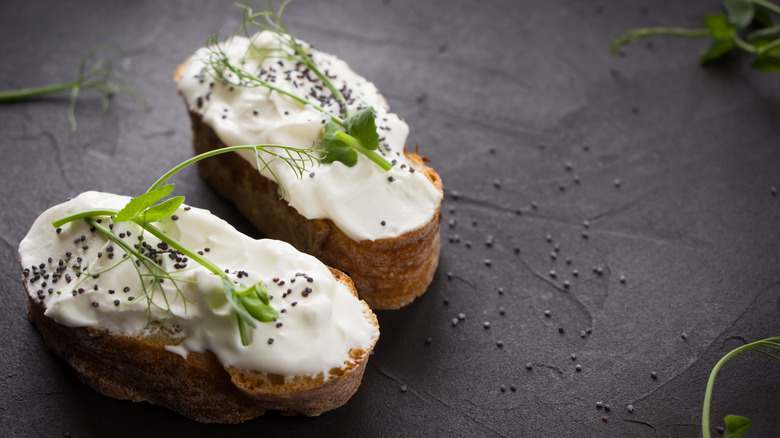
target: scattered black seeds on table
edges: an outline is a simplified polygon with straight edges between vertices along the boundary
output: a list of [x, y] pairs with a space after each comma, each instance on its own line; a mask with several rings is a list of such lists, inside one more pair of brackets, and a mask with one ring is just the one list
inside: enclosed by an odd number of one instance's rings
[[575, 369], [577, 372], [581, 372], [582, 370], [582, 366], [580, 364], [576, 364], [575, 367]]
[[504, 308], [502, 306], [499, 311], [499, 314], [502, 316], [504, 316], [506, 313]]
[[495, 188], [500, 188], [501, 185], [501, 181], [497, 178], [493, 180], [493, 184]]
[[607, 422], [608, 421], [608, 417], [605, 415], [606, 416], [602, 416], [602, 418], [601, 418], [603, 422]]
[[563, 283], [564, 290], [565, 289], [569, 289], [570, 287], [570, 282], [567, 280], [566, 279]]
[[484, 262], [485, 266], [486, 266], [490, 267], [492, 263], [493, 262], [489, 259], [485, 259]]
[[655, 380], [658, 377], [656, 372], [651, 372], [650, 374], [651, 378]]
[[579, 275], [578, 269], [574, 269], [572, 270], [572, 274], [575, 278], [576, 277]]
[[770, 191], [773, 196], [777, 196], [778, 195], [778, 191], [776, 187], [772, 186], [771, 188], [770, 186]]
[[483, 328], [485, 329], [489, 329], [491, 325], [490, 322], [486, 321], [483, 324]]
[[626, 283], [626, 279], [625, 275], [621, 275], [619, 279], [620, 283], [624, 284]]
[[570, 356], [570, 357], [572, 361], [576, 360], [577, 356], [575, 353], [572, 353]]
[[430, 345], [432, 342], [432, 337], [427, 337], [425, 340], [425, 344], [428, 345]]
[[596, 402], [595, 406], [597, 409], [601, 409], [603, 408], [603, 404], [600, 400], [599, 402]]
[[557, 278], [557, 274], [555, 270], [550, 270], [549, 272], [549, 276], [554, 279]]
[[551, 311], [549, 310], [545, 310], [544, 312], [544, 316], [549, 318], [550, 316], [551, 318]]
[[274, 338], [268, 338], [267, 343], [270, 345], [274, 343]]
[[512, 392], [516, 392], [517, 390], [517, 388], [515, 384], [512, 384], [510, 385], [510, 389]]
[[533, 368], [533, 364], [530, 362], [526, 364], [526, 369], [528, 370], [532, 370]]
[[457, 318], [453, 318], [451, 322], [452, 322], [452, 326], [457, 326], [458, 324], [458, 320]]
[[403, 385], [400, 387], [400, 391], [403, 393], [407, 392], [408, 389], [406, 385]]
[[457, 317], [460, 320], [465, 320], [466, 316], [464, 313], [459, 313]]
[[615, 179], [613, 183], [616, 188], [620, 188], [621, 186], [621, 180], [619, 179]]
[[685, 340], [688, 338], [688, 334], [685, 332], [684, 331], [681, 335], [681, 337], [684, 341]]
[[605, 404], [604, 406], [604, 410], [607, 412], [608, 412], [612, 409], [611, 408], [609, 404]]
[[584, 229], [581, 233], [581, 235], [583, 239], [587, 239], [589, 237], [589, 233], [585, 230]]
[[496, 344], [498, 348], [502, 348], [503, 346], [503, 342], [500, 340], [496, 342]]
[[500, 391], [502, 392], [506, 392], [506, 388], [507, 389], [505, 385], [501, 385], [500, 387]]
[[564, 331], [564, 327], [560, 326], [562, 327], [558, 327], [558, 331], [560, 334], [564, 334], [565, 330]]
[[634, 406], [630, 404], [627, 407], [628, 412], [631, 413], [634, 411]]

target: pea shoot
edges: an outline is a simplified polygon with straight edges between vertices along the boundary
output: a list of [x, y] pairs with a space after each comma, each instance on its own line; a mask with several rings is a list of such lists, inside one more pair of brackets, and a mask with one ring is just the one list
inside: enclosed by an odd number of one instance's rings
[[379, 144], [373, 108], [363, 109], [351, 114], [346, 100], [341, 90], [333, 84], [328, 75], [322, 72], [312, 59], [308, 51], [290, 32], [281, 19], [282, 13], [291, 0], [284, 1], [278, 9], [274, 11], [272, 1], [268, 0], [265, 10], [255, 12], [247, 5], [239, 5], [243, 10], [243, 24], [232, 36], [242, 33], [247, 37], [251, 37], [249, 29], [255, 27], [260, 30], [273, 33], [280, 44], [280, 48], [271, 50], [250, 46], [245, 56], [252, 55], [269, 58], [290, 60], [303, 65], [329, 90], [338, 103], [339, 111], [337, 115], [319, 105], [263, 79], [242, 67], [243, 62], [235, 63], [230, 60], [224, 49], [231, 37], [221, 42], [218, 34], [211, 35], [207, 44], [210, 51], [209, 57], [206, 61], [210, 74], [217, 79], [235, 86], [248, 88], [264, 87], [290, 98], [304, 105], [308, 105], [322, 113], [329, 119], [321, 133], [320, 147], [324, 155], [321, 162], [328, 163], [338, 161], [350, 167], [357, 163], [358, 152], [387, 172], [393, 166], [376, 151]]
[[[258, 172], [268, 168], [271, 162], [278, 159], [284, 161], [300, 178], [307, 170], [307, 166], [314, 166], [320, 160], [315, 149], [304, 149], [275, 145], [240, 145], [210, 151], [186, 160], [165, 173], [143, 194], [133, 198], [121, 209], [97, 209], [80, 212], [54, 221], [52, 225], [56, 228], [73, 221], [84, 220], [107, 238], [121, 247], [129, 256], [118, 263], [132, 259], [144, 287], [147, 304], [152, 306], [152, 296], [158, 288], [159, 280], [170, 280], [180, 295], [175, 271], [169, 272], [157, 261], [127, 243], [111, 229], [101, 225], [97, 218], [110, 218], [115, 223], [132, 222], [164, 243], [221, 278], [224, 294], [234, 309], [239, 333], [243, 346], [252, 343], [248, 327], [256, 328], [256, 321], [265, 323], [275, 321], [279, 314], [270, 304], [266, 285], [262, 282], [246, 285], [234, 282], [223, 269], [195, 250], [185, 247], [181, 242], [160, 230], [154, 223], [172, 216], [184, 202], [184, 196], [177, 196], [165, 199], [173, 192], [175, 185], [164, 183], [180, 170], [196, 162], [219, 154], [242, 150], [252, 150], [258, 160]], [[149, 288], [144, 284], [145, 277], [152, 277]], [[261, 157], [261, 151], [273, 158], [269, 160]], [[263, 166], [259, 165], [262, 159]]]
[[123, 50], [115, 46], [103, 44], [93, 48], [81, 59], [77, 77], [69, 81], [44, 86], [5, 91], [0, 91], [0, 102], [7, 102], [28, 99], [65, 92], [70, 92], [70, 101], [68, 113], [68, 117], [71, 127], [71, 132], [75, 132], [77, 128], [75, 116], [75, 107], [77, 98], [81, 90], [95, 90], [102, 96], [102, 113], [105, 113], [108, 109], [111, 96], [117, 94], [126, 94], [140, 102], [147, 108], [151, 107], [146, 100], [132, 88], [126, 77], [114, 67], [114, 61], [111, 55], [119, 56], [121, 62], [125, 67], [129, 66], [130, 58]]
[[750, 65], [753, 69], [768, 73], [780, 73], [780, 25], [774, 23], [774, 17], [780, 15], [780, 7], [767, 0], [723, 0], [724, 12], [704, 16], [704, 28], [690, 29], [671, 27], [655, 27], [634, 29], [611, 41], [611, 50], [614, 55], [622, 47], [633, 43], [642, 38], [660, 35], [690, 38], [710, 38], [711, 42], [705, 51], [699, 57], [700, 64], [707, 64], [721, 58], [735, 49], [746, 53], [752, 57]]

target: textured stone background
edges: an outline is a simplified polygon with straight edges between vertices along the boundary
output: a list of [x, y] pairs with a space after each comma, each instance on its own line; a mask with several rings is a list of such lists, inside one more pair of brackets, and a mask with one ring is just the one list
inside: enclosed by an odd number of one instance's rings
[[[609, 38], [630, 27], [657, 25], [700, 26], [702, 15], [718, 10], [716, 1], [374, 1], [346, 0], [294, 2], [284, 17], [296, 35], [341, 58], [383, 90], [391, 107], [411, 125], [409, 144], [431, 159], [445, 183], [443, 242], [440, 268], [427, 294], [404, 310], [379, 312], [382, 335], [357, 394], [346, 406], [317, 418], [286, 417], [273, 413], [238, 426], [200, 425], [159, 407], [108, 399], [81, 384], [47, 349], [25, 315], [25, 300], [16, 261], [18, 245], [38, 213], [87, 189], [137, 195], [167, 169], [191, 155], [189, 121], [171, 79], [173, 70], [213, 32], [235, 30], [241, 15], [231, 2], [12, 1], [0, 2], [0, 90], [40, 85], [72, 78], [82, 54], [97, 43], [114, 43], [131, 53], [133, 63], [126, 75], [153, 107], [150, 111], [121, 95], [101, 117], [99, 97], [85, 92], [77, 105], [78, 132], [69, 135], [67, 95], [0, 105], [0, 258], [3, 280], [0, 284], [0, 436], [241, 436], [278, 433], [293, 436], [698, 436], [705, 382], [713, 365], [727, 350], [780, 332], [780, 198], [770, 188], [780, 186], [780, 92], [777, 77], [751, 72], [737, 56], [706, 70], [695, 63], [706, 42], [657, 38], [625, 49], [623, 58], [609, 56]], [[780, 364], [758, 353], [746, 353], [726, 364], [715, 386], [712, 430], [729, 412], [753, 419], [753, 436], [770, 436], [780, 431]], [[190, 168], [174, 181], [192, 205], [210, 209], [250, 235], [258, 236], [229, 203], [219, 199]], [[610, 405], [610, 412], [595, 408], [598, 401]]]

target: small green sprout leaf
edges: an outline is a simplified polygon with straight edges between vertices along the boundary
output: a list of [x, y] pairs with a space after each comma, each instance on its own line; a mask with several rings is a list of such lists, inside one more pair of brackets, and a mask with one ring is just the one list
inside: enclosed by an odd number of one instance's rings
[[247, 311], [257, 320], [261, 322], [273, 322], [279, 317], [278, 313], [274, 308], [270, 306], [266, 287], [264, 283], [259, 282], [249, 288], [250, 294], [240, 296], [240, 299], [243, 303]]
[[776, 55], [768, 55], [755, 58], [750, 65], [753, 69], [763, 72], [768, 73], [780, 73], [780, 56]]
[[725, 14], [720, 14], [706, 15], [704, 18], [704, 22], [712, 37], [718, 40], [731, 39], [736, 32], [736, 28], [730, 23]]
[[726, 429], [723, 438], [740, 438], [743, 434], [747, 432], [751, 426], [751, 421], [747, 418], [742, 416], [732, 415], [728, 415], [724, 418]]
[[738, 28], [743, 28], [750, 24], [753, 21], [755, 10], [753, 3], [748, 0], [724, 0], [724, 7], [728, 15], [728, 19], [729, 23]]
[[371, 150], [375, 150], [379, 147], [377, 128], [375, 122], [373, 108], [368, 108], [354, 114], [344, 121], [350, 135], [357, 139], [364, 148]]
[[169, 217], [174, 214], [185, 200], [184, 196], [177, 196], [151, 206], [144, 211], [142, 215], [145, 222], [155, 222]]
[[373, 108], [368, 108], [354, 114], [345, 120], [344, 125], [348, 132], [342, 131], [338, 125], [332, 122], [327, 123], [325, 127], [322, 142], [324, 154], [322, 159], [323, 163], [331, 163], [335, 161], [339, 161], [350, 167], [354, 166], [357, 162], [357, 151], [365, 156], [386, 171], [392, 168], [391, 164], [379, 154], [376, 151], [378, 147], [378, 136], [375, 121], [373, 116], [374, 112]]
[[780, 36], [780, 25], [774, 25], [774, 26], [762, 28], [752, 32], [747, 35], [746, 39], [749, 43], [754, 45], [760, 49], [761, 48], [777, 40]]
[[713, 61], [720, 58], [729, 52], [734, 46], [733, 40], [729, 39], [715, 39], [710, 45], [704, 53], [700, 56], [699, 60], [700, 64], [705, 64]]
[[130, 200], [127, 205], [120, 210], [114, 219], [115, 222], [122, 222], [132, 220], [140, 215], [145, 210], [157, 202], [170, 194], [174, 190], [175, 186], [173, 183], [156, 188]]
[[328, 122], [325, 127], [323, 137], [323, 149], [325, 153], [322, 158], [322, 162], [327, 163], [331, 163], [335, 161], [341, 162], [350, 167], [354, 166], [357, 162], [357, 153], [355, 149], [342, 138], [338, 134], [345, 134], [338, 125], [332, 122]]

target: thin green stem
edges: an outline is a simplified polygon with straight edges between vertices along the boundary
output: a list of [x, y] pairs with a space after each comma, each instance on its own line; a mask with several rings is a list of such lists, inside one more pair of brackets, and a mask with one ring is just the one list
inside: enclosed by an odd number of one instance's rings
[[[319, 158], [312, 155], [315, 149], [304, 149], [278, 145], [238, 145], [217, 149], [200, 154], [184, 161], [167, 172], [156, 181], [147, 191], [148, 192], [156, 189], [165, 183], [171, 177], [186, 167], [201, 160], [220, 154], [241, 150], [265, 151], [275, 157], [282, 159], [290, 165], [295, 170], [299, 162], [303, 163], [308, 162], [312, 164], [319, 162]], [[299, 158], [294, 158], [290, 156], [286, 158], [269, 151], [270, 148], [280, 148], [290, 153], [297, 154]], [[305, 167], [301, 171], [296, 173], [301, 174]], [[264, 163], [267, 169], [268, 163]], [[258, 171], [263, 170], [259, 168]]]
[[391, 169], [392, 165], [380, 155], [374, 151], [365, 147], [355, 138], [343, 131], [338, 131], [335, 135], [342, 141], [346, 143], [368, 158], [384, 170], [387, 171]]
[[755, 55], [759, 54], [759, 49], [755, 46], [748, 43], [741, 38], [735, 33], [732, 38], [736, 46], [737, 46], [744, 51], [750, 54]]
[[765, 8], [775, 13], [780, 15], [780, 7], [768, 1], [762, 0], [750, 0], [750, 2], [754, 4]]
[[27, 99], [71, 90], [71, 89], [79, 84], [79, 80], [72, 81], [48, 85], [46, 86], [26, 88], [22, 89], [5, 91], [0, 92], [0, 102], [4, 102]]
[[702, 434], [704, 438], [710, 438], [710, 407], [712, 394], [716, 376], [721, 367], [730, 359], [736, 355], [744, 351], [754, 349], [761, 351], [756, 348], [767, 343], [773, 343], [780, 342], [780, 337], [772, 337], [766, 339], [757, 341], [734, 349], [721, 358], [712, 369], [707, 383], [702, 411]]
[[650, 27], [631, 30], [622, 36], [613, 40], [611, 44], [611, 51], [614, 55], [620, 47], [631, 44], [639, 39], [652, 36], [672, 36], [690, 38], [699, 38], [712, 36], [708, 29], [691, 29], [671, 27]]
[[67, 216], [52, 222], [52, 226], [56, 228], [61, 226], [67, 223], [80, 219], [84, 219], [93, 217], [106, 216], [112, 216], [117, 214], [119, 210], [111, 209], [93, 209]]
[[134, 218], [132, 221], [162, 241], [167, 243], [172, 247], [196, 262], [213, 273], [223, 278], [228, 278], [224, 271], [208, 259], [189, 249], [172, 237], [164, 233], [163, 231], [151, 224], [146, 222], [139, 218]]

